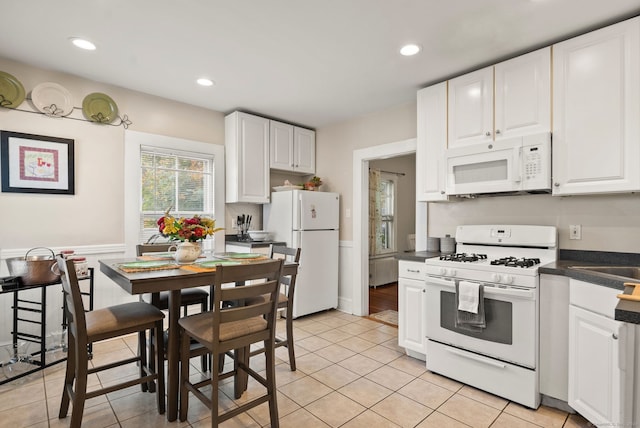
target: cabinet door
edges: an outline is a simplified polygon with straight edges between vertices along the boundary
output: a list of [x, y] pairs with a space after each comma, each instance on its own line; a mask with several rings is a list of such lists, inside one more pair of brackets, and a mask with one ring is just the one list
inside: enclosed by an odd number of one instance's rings
[[447, 82], [442, 83], [420, 90], [417, 95], [417, 137], [416, 160], [416, 191], [417, 201], [439, 201], [448, 199], [445, 192], [446, 177], [445, 172], [445, 154], [447, 143]]
[[240, 112], [235, 112], [225, 117], [225, 124], [226, 202], [234, 202], [269, 203], [269, 120], [256, 116]]
[[508, 138], [545, 132], [550, 132], [551, 110], [551, 92], [550, 75], [551, 49], [548, 47], [495, 65], [495, 139]]
[[293, 157], [294, 149], [294, 129], [293, 125], [283, 123], [271, 120], [270, 123], [270, 168], [291, 171], [294, 167], [294, 161]]
[[633, 339], [628, 325], [572, 305], [569, 308], [569, 405], [593, 424], [600, 426], [624, 426], [630, 424], [633, 370], [633, 358], [628, 355], [628, 350], [633, 348]]
[[426, 354], [425, 324], [425, 318], [426, 294], [424, 281], [404, 278], [400, 277], [398, 281], [398, 315], [399, 313], [398, 338], [399, 346], [422, 354]]
[[449, 80], [448, 107], [448, 147], [454, 147], [493, 140], [493, 67], [489, 67]]
[[306, 174], [315, 174], [315, 131], [297, 127], [294, 127], [294, 171]]
[[553, 45], [554, 100], [553, 105], [553, 151], [554, 195], [582, 194], [636, 191], [640, 189], [640, 170], [637, 166], [640, 158], [640, 78], [640, 18], [635, 18]]

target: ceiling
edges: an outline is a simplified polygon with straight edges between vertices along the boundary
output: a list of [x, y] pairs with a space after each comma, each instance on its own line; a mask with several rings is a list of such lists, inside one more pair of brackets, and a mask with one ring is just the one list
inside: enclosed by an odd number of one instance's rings
[[[4, 2], [0, 39], [1, 57], [227, 113], [239, 109], [310, 127], [318, 127], [413, 101], [417, 89], [462, 73], [640, 13], [639, 0], [231, 0], [69, 0], [57, 1], [21, 0]], [[69, 37], [84, 37], [98, 45], [95, 51], [82, 51], [70, 45]], [[414, 57], [401, 57], [398, 49], [408, 41], [422, 45], [423, 51]], [[216, 82], [213, 87], [199, 87], [194, 80], [205, 75]]]

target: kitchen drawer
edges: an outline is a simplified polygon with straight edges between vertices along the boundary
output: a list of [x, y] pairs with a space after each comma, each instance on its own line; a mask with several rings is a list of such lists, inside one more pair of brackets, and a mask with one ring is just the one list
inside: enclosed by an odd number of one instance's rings
[[400, 260], [398, 268], [398, 276], [402, 278], [414, 279], [419, 280], [424, 280], [426, 273], [425, 264], [420, 262]]
[[616, 296], [622, 291], [612, 288], [606, 287], [591, 283], [570, 278], [570, 304], [601, 315], [614, 320], [614, 313], [618, 300]]

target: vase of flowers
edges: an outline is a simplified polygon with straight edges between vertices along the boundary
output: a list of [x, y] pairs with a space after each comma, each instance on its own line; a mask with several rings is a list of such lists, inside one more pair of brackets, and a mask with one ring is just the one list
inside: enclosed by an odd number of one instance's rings
[[170, 215], [168, 210], [164, 216], [158, 219], [157, 223], [160, 233], [174, 241], [180, 241], [180, 243], [171, 246], [168, 251], [175, 251], [174, 259], [177, 263], [184, 264], [192, 263], [202, 254], [201, 241], [208, 236], [213, 236], [214, 233], [224, 229], [215, 227], [215, 220], [205, 217], [195, 216], [191, 218], [182, 217], [178, 218]]

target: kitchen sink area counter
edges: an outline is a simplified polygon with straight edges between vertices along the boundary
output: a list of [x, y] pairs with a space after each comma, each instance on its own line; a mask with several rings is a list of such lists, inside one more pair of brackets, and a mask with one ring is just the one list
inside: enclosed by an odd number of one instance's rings
[[411, 250], [406, 252], [398, 253], [394, 256], [398, 260], [411, 261], [420, 262], [424, 262], [427, 258], [439, 257], [441, 253], [440, 252], [418, 251], [412, 252]]
[[[640, 254], [592, 251], [560, 250], [560, 257], [557, 261], [541, 266], [539, 270], [541, 274], [559, 275], [585, 282], [619, 290], [623, 293], [630, 294], [633, 288], [623, 286], [628, 282], [640, 282], [637, 277], [640, 273]], [[640, 324], [640, 302], [620, 300], [616, 307], [614, 320], [637, 324]]]

